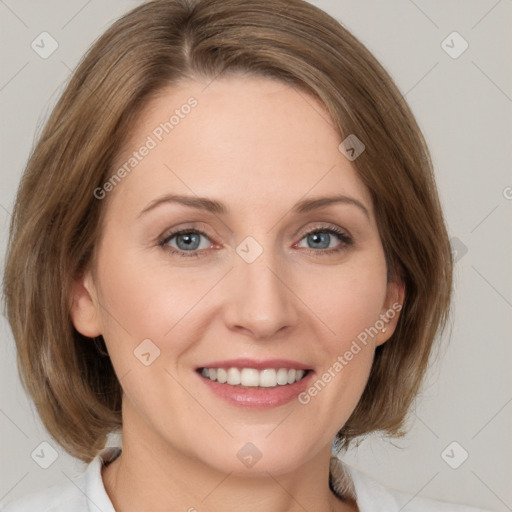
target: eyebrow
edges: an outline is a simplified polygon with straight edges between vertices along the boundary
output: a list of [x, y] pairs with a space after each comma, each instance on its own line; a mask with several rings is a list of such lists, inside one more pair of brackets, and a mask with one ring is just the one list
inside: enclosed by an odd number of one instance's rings
[[[207, 211], [217, 215], [227, 215], [230, 209], [222, 203], [216, 200], [204, 197], [171, 194], [167, 194], [150, 202], [140, 213], [138, 217], [143, 215], [163, 204], [176, 203], [192, 208]], [[346, 204], [355, 206], [359, 209], [370, 219], [368, 208], [360, 201], [347, 195], [335, 195], [337, 196], [320, 197], [309, 199], [304, 199], [296, 203], [292, 209], [292, 213], [302, 214], [334, 204]]]

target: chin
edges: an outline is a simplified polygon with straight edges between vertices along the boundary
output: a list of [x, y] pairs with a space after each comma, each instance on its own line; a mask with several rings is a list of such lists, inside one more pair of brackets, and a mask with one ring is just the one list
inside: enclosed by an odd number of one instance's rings
[[[220, 472], [227, 473], [242, 477], [268, 477], [268, 473], [274, 475], [285, 474], [295, 470], [315, 455], [312, 446], [309, 451], [300, 437], [295, 433], [288, 436], [289, 441], [285, 442], [281, 439], [270, 440], [265, 438], [269, 434], [266, 432], [259, 437], [253, 436], [251, 442], [247, 436], [243, 441], [239, 438], [230, 439], [223, 447], [219, 443], [213, 451], [211, 444], [205, 453], [197, 454], [198, 458], [205, 464]], [[289, 442], [292, 440], [297, 442]]]

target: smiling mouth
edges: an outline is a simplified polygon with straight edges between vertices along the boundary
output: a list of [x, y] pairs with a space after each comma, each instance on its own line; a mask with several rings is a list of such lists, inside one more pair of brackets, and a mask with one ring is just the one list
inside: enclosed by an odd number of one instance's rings
[[196, 371], [203, 377], [212, 381], [235, 387], [266, 388], [273, 388], [290, 385], [300, 381], [311, 371], [309, 370], [282, 368], [277, 369], [271, 368], [262, 370], [258, 370], [254, 368], [240, 368], [200, 368]]

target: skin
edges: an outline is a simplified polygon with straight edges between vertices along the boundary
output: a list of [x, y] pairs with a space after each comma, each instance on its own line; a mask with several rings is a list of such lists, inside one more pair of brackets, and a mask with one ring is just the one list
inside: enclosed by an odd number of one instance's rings
[[[94, 266], [76, 282], [72, 315], [77, 330], [89, 337], [102, 334], [123, 389], [123, 454], [102, 471], [105, 487], [117, 511], [156, 510], [188, 510], [231, 511], [358, 510], [354, 502], [343, 503], [328, 488], [328, 467], [332, 439], [354, 410], [366, 384], [376, 346], [387, 341], [396, 327], [397, 315], [306, 406], [295, 400], [273, 409], [251, 410], [230, 405], [212, 393], [194, 371], [203, 362], [244, 357], [256, 359], [287, 358], [307, 364], [320, 377], [350, 346], [359, 333], [371, 326], [395, 303], [403, 301], [403, 285], [387, 280], [387, 268], [370, 196], [350, 162], [337, 150], [341, 140], [324, 108], [316, 100], [280, 82], [265, 78], [233, 76], [211, 82], [190, 81], [167, 89], [147, 105], [116, 163], [121, 166], [158, 126], [193, 95], [199, 103], [108, 195], [106, 216]], [[221, 215], [168, 202], [140, 215], [153, 200], [168, 193], [208, 197], [225, 203], [230, 213]], [[195, 228], [207, 232], [193, 258], [169, 252], [181, 248], [176, 237], [163, 246], [157, 243], [174, 229]], [[337, 203], [306, 213], [291, 213], [298, 200], [338, 194], [360, 201], [366, 210], [349, 203]], [[352, 238], [351, 245], [327, 235], [328, 247], [341, 250], [328, 254], [306, 235], [307, 231], [337, 227]], [[137, 345], [149, 337], [161, 352], [151, 365], [145, 366], [133, 355]], [[235, 250], [248, 235], [254, 238], [264, 251], [253, 263], [247, 263]], [[251, 469], [243, 465], [236, 454], [248, 441], [254, 444], [263, 456]]]

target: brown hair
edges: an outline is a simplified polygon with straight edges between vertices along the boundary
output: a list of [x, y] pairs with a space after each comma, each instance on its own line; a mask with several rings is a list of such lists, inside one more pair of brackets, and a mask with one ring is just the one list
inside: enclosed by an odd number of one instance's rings
[[434, 181], [430, 157], [419, 128], [398, 89], [370, 52], [332, 17], [302, 0], [154, 0], [139, 6], [113, 24], [85, 55], [52, 113], [29, 160], [18, 190], [11, 227], [4, 281], [7, 314], [18, 348], [18, 366], [24, 387], [32, 397], [45, 427], [70, 454], [88, 463], [105, 444], [106, 434], [121, 427], [121, 388], [108, 357], [101, 353], [105, 346], [101, 337], [93, 342], [76, 331], [70, 317], [72, 281], [93, 263], [106, 202], [97, 200], [93, 192], [108, 180], [113, 171], [112, 165], [136, 118], [151, 96], [185, 78], [201, 77], [211, 80], [222, 73], [239, 72], [276, 78], [320, 100], [332, 117], [342, 139], [354, 133], [367, 147], [353, 164], [371, 194], [391, 278], [398, 276], [405, 283], [406, 295], [396, 331], [390, 340], [377, 348], [369, 380], [356, 409], [337, 435], [338, 446], [345, 447], [356, 437], [379, 429], [399, 436], [408, 409], [419, 388], [437, 332], [446, 324], [451, 291], [452, 267], [451, 252]]

